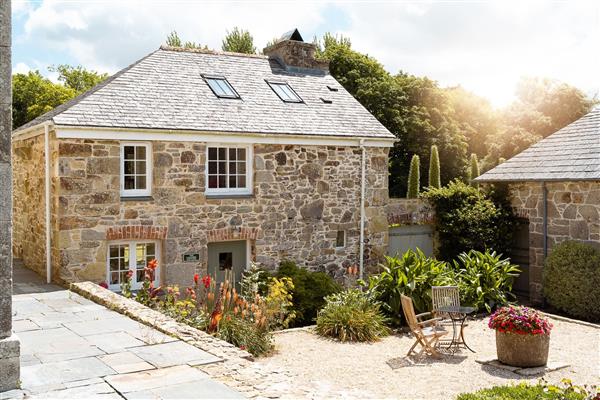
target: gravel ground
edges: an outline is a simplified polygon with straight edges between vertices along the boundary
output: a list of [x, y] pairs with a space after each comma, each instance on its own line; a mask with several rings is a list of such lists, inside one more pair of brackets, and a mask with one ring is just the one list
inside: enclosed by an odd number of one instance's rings
[[[296, 330], [278, 333], [275, 337], [277, 352], [273, 355], [256, 361], [268, 369], [287, 370], [293, 378], [294, 392], [299, 389], [312, 398], [336, 398], [453, 399], [457, 394], [497, 385], [514, 383], [525, 378], [512, 372], [476, 363], [475, 359], [495, 357], [495, 333], [487, 327], [487, 318], [469, 322], [465, 330], [466, 341], [477, 353], [462, 350], [454, 355], [445, 355], [440, 359], [425, 359], [416, 363], [404, 357], [413, 342], [413, 338], [407, 334], [393, 335], [373, 344], [353, 343], [341, 343], [321, 338], [308, 330]], [[550, 343], [549, 363], [554, 362], [567, 363], [569, 367], [545, 374], [543, 378], [550, 382], [558, 382], [563, 378], [570, 378], [575, 384], [600, 384], [600, 329], [552, 319], [554, 326]], [[535, 383], [543, 376], [528, 378]]]

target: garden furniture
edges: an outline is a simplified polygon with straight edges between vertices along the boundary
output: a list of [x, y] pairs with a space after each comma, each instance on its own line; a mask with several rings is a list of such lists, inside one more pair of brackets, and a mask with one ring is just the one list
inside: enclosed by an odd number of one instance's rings
[[463, 346], [472, 352], [476, 352], [468, 346], [464, 338], [464, 330], [465, 322], [469, 314], [470, 314], [476, 311], [475, 307], [452, 306], [443, 306], [438, 308], [438, 310], [448, 316], [452, 320], [453, 333], [451, 341], [440, 343], [441, 344], [446, 345], [446, 348], [453, 353], [459, 350], [461, 346]]
[[432, 312], [435, 317], [450, 319], [449, 315], [439, 310], [440, 307], [449, 306], [460, 306], [460, 299], [459, 290], [458, 286], [432, 286]]
[[[412, 298], [401, 295], [401, 301], [404, 315], [409, 327], [415, 338], [415, 342], [409, 350], [407, 356], [414, 354], [418, 357], [424, 353], [438, 358], [439, 353], [436, 349], [440, 338], [448, 333], [439, 323], [440, 318], [433, 318], [426, 320], [422, 320], [427, 316], [433, 315], [430, 312], [415, 314]], [[419, 345], [423, 348], [418, 353], [414, 349]]]

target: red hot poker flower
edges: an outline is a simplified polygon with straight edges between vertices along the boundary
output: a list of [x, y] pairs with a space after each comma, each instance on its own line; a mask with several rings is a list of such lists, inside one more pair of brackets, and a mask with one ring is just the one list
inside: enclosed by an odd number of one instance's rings
[[205, 288], [208, 288], [210, 285], [211, 281], [211, 277], [208, 275], [207, 275], [202, 278], [202, 282]]
[[152, 260], [148, 262], [148, 268], [154, 270], [158, 267], [158, 263], [156, 259], [152, 259]]
[[197, 286], [199, 279], [199, 274], [196, 273], [194, 276], [194, 282]]

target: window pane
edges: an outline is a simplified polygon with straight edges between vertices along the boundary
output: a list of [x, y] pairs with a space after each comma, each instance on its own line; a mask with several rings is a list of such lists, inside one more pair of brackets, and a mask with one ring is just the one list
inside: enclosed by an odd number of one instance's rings
[[208, 154], [209, 160], [216, 160], [217, 158], [217, 148], [213, 147], [212, 147], [208, 149]]
[[238, 176], [238, 187], [241, 188], [246, 188], [246, 177], [244, 176]]
[[215, 93], [218, 96], [224, 96], [225, 94], [221, 88], [216, 81], [216, 80], [211, 79], [207, 79], [207, 82], [211, 88]]
[[146, 189], [146, 177], [144, 176], [136, 176], [136, 189]]
[[137, 244], [136, 247], [136, 266], [138, 269], [142, 268], [142, 270], [145, 266], [145, 245], [143, 244]]
[[217, 172], [217, 162], [211, 161], [209, 163], [209, 168], [208, 170], [209, 174], [216, 174]]
[[121, 258], [125, 257], [125, 254], [126, 246], [119, 246], [119, 255]]
[[135, 147], [133, 146], [124, 146], [124, 158], [127, 159], [133, 159], [135, 158], [134, 153], [135, 155]]
[[246, 163], [244, 162], [238, 162], [238, 173], [241, 174], [245, 174], [246, 172]]
[[137, 282], [144, 282], [145, 272], [142, 268], [142, 270], [137, 270], [136, 273], [136, 278]]
[[234, 175], [229, 177], [229, 187], [231, 188], [235, 188], [237, 187], [236, 182], [236, 176]]
[[117, 272], [111, 272], [110, 277], [110, 283], [111, 285], [120, 283], [119, 282], [119, 273]]
[[270, 85], [276, 93], [283, 101], [290, 102], [301, 102], [301, 99], [296, 95], [288, 84], [274, 83], [270, 83]]
[[135, 189], [135, 177], [130, 175], [124, 177], [124, 189], [127, 190]]
[[225, 174], [226, 172], [226, 162], [219, 162], [218, 165], [218, 173], [221, 174]]
[[124, 174], [134, 174], [134, 161], [126, 161], [128, 160], [124, 161]]
[[235, 92], [232, 87], [225, 79], [219, 78], [205, 78], [208, 84], [218, 97], [222, 97], [237, 98], [239, 97]]
[[237, 153], [235, 148], [230, 148], [229, 151], [229, 160], [232, 161], [236, 160], [237, 156], [236, 152]]
[[211, 188], [217, 188], [217, 176], [215, 175], [210, 175], [208, 181], [208, 187]]
[[225, 148], [218, 148], [218, 159], [221, 160], [226, 160], [226, 153], [227, 149]]
[[146, 174], [146, 162], [144, 161], [136, 161], [136, 171], [135, 173], [139, 175], [140, 174]]
[[136, 146], [136, 159], [139, 160], [145, 160], [146, 158], [146, 147], [144, 146]]
[[109, 255], [110, 258], [115, 258], [119, 256], [119, 248], [116, 246], [110, 246]]
[[110, 271], [115, 271], [119, 269], [119, 259], [117, 258], [111, 258], [109, 263], [109, 267]]
[[229, 165], [229, 174], [236, 174], [236, 169], [237, 163], [235, 162], [230, 162]]
[[246, 159], [246, 149], [244, 148], [238, 148], [237, 151], [237, 159], [240, 161], [245, 161]]
[[225, 175], [221, 175], [219, 176], [218, 177], [218, 187], [221, 188], [226, 188], [226, 177]]

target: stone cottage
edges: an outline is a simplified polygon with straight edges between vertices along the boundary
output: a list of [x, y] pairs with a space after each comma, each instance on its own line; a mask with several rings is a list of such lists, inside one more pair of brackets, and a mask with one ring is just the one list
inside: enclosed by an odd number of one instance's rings
[[537, 143], [526, 150], [477, 178], [478, 182], [508, 182], [513, 206], [518, 215], [528, 220], [529, 230], [529, 286], [531, 299], [536, 302], [542, 302], [542, 272], [545, 258], [554, 245], [569, 239], [600, 245], [600, 109], [596, 109], [585, 116]]
[[117, 291], [128, 270], [134, 270], [133, 285], [140, 285], [146, 263], [155, 257], [160, 264], [156, 283], [189, 285], [195, 272], [219, 276], [230, 270], [238, 278], [251, 260], [274, 269], [282, 259], [290, 259], [307, 268], [326, 271], [340, 280], [349, 265], [361, 265], [361, 272], [374, 264], [387, 248], [388, 152], [395, 138], [328, 73], [328, 63], [315, 58], [315, 45], [304, 42], [296, 30], [258, 55], [163, 47], [122, 70], [93, 89], [16, 130], [13, 135], [14, 179], [14, 256], [22, 259], [24, 265], [53, 280], [68, 282], [86, 280], [105, 283]]

